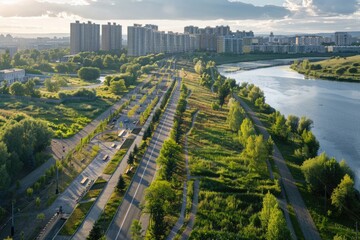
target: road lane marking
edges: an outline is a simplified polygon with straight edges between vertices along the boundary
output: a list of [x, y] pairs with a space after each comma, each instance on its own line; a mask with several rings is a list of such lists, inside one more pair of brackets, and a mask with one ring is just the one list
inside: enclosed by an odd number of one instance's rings
[[159, 137], [161, 134], [166, 121], [167, 121], [167, 119], [170, 114], [169, 112], [165, 117], [164, 123], [162, 125], [159, 133], [154, 144], [154, 146], [152, 150], [148, 160], [145, 168], [143, 172], [140, 180], [137, 187], [133, 197], [132, 198], [132, 199], [125, 215], [123, 221], [117, 234], [115, 239], [118, 239], [119, 236], [123, 226], [125, 222], [131, 208], [138, 191], [143, 179], [145, 172], [147, 169], [149, 163], [153, 154], [155, 148], [159, 139]]

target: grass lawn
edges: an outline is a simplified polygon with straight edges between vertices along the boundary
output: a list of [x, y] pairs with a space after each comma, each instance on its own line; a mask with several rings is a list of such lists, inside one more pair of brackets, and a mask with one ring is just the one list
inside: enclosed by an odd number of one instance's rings
[[104, 174], [108, 174], [110, 175], [114, 173], [119, 163], [121, 162], [127, 151], [127, 149], [120, 149], [110, 161], [106, 167], [103, 172]]
[[92, 186], [85, 196], [84, 196], [82, 200], [88, 200], [93, 199], [98, 197], [106, 185], [106, 180], [105, 180], [100, 177], [96, 181]]
[[[261, 175], [255, 172], [249, 172], [246, 162], [240, 156], [243, 149], [237, 139], [237, 134], [230, 131], [226, 122], [228, 111], [226, 103], [220, 110], [216, 111], [211, 108], [211, 104], [217, 100], [217, 95], [206, 88], [199, 85], [199, 76], [193, 73], [193, 66], [179, 61], [178, 66], [186, 70], [185, 84], [193, 92], [188, 101], [188, 108], [184, 115], [184, 121], [187, 126], [183, 128], [184, 133], [189, 129], [191, 118], [195, 111], [199, 110], [194, 126], [188, 138], [189, 152], [189, 162], [191, 175], [201, 177], [198, 210], [195, 225], [190, 238], [199, 239], [264, 239], [264, 233], [257, 221], [259, 212], [262, 206], [263, 195], [269, 191], [275, 194], [279, 191], [267, 172]], [[190, 190], [189, 197], [193, 194]]]
[[360, 82], [360, 55], [356, 56], [346, 57], [335, 57], [322, 61], [314, 63], [310, 63], [309, 68], [310, 69], [306, 69], [301, 63], [297, 66], [292, 65], [292, 68], [306, 75], [324, 79], [346, 81], [353, 81]]
[[71, 236], [75, 233], [77, 229], [85, 218], [85, 217], [87, 213], [90, 209], [94, 202], [95, 201], [88, 201], [90, 202], [82, 203], [78, 204], [77, 206], [63, 227], [60, 232], [60, 235]]

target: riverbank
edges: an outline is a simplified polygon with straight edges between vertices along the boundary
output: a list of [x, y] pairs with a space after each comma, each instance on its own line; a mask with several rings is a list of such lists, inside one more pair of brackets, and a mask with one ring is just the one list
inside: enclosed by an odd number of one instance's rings
[[328, 58], [322, 57], [312, 57], [310, 58], [297, 58], [277, 59], [267, 60], [251, 61], [241, 62], [228, 64], [218, 65], [217, 68], [221, 71], [227, 73], [243, 71], [255, 70], [256, 69], [273, 67], [278, 66], [292, 65], [295, 61], [309, 59], [310, 61], [314, 61], [314, 62], [323, 60]]
[[[315, 126], [314, 131], [321, 130], [328, 133], [328, 135], [321, 135], [321, 141], [329, 141], [335, 139], [341, 142], [327, 147], [334, 149], [341, 148], [343, 152], [348, 152], [348, 148], [343, 148], [343, 145], [356, 148], [357, 127], [343, 120], [345, 115], [347, 120], [358, 119], [354, 115], [351, 110], [357, 108], [349, 102], [351, 98], [356, 106], [359, 98], [354, 84], [348, 83], [341, 84], [328, 81], [305, 81], [303, 76], [293, 71], [289, 71], [282, 67], [275, 67], [273, 68], [259, 69], [250, 71], [228, 72], [220, 72], [224, 77], [238, 79], [237, 83], [244, 82], [248, 82], [259, 86], [265, 93], [267, 103], [284, 114], [283, 109], [279, 106], [286, 106], [285, 115], [295, 114], [299, 116], [306, 115], [310, 112], [314, 112], [318, 113], [318, 117], [323, 118], [323, 122], [318, 121], [310, 116], [315, 122]], [[357, 217], [350, 213], [346, 212], [340, 215], [332, 205], [330, 197], [331, 193], [327, 192], [327, 198], [323, 197], [323, 192], [315, 195], [308, 190], [304, 175], [301, 170], [302, 160], [295, 156], [295, 152], [298, 147], [297, 143], [291, 140], [285, 141], [275, 136], [272, 130], [273, 121], [271, 115], [264, 113], [246, 98], [243, 98], [251, 107], [273, 137], [274, 140], [286, 160], [287, 165], [295, 179], [297, 185], [315, 223], [323, 239], [332, 239], [336, 235], [340, 235], [354, 240], [355, 234], [354, 222], [357, 221]], [[342, 133], [346, 133], [350, 135], [345, 137], [338, 134], [333, 129], [342, 129]], [[355, 161], [351, 167], [357, 175], [357, 163]], [[337, 125], [332, 123], [333, 119], [342, 125], [338, 128]], [[293, 219], [293, 206], [289, 205], [288, 208], [292, 214]], [[336, 157], [339, 161], [343, 158]], [[295, 97], [296, 101], [290, 98]], [[346, 104], [344, 107], [341, 103]]]
[[329, 58], [335, 56], [352, 56], [355, 54], [344, 54], [336, 53], [338, 54], [328, 53], [318, 53], [296, 54], [281, 54], [261, 53], [253, 53], [249, 54], [215, 54], [208, 59], [214, 61], [219, 65], [235, 63], [244, 62], [263, 61], [267, 60], [282, 59], [291, 59], [312, 58]]
[[322, 61], [316, 63], [312, 63], [306, 59], [295, 61], [291, 66], [291, 68], [299, 73], [303, 74], [309, 77], [313, 77], [321, 79], [341, 81], [352, 82], [360, 82], [360, 55], [349, 57], [338, 57], [332, 58]]

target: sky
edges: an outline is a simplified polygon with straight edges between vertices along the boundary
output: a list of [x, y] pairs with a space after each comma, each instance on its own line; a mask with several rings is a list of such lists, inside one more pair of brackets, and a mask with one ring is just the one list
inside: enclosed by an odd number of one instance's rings
[[255, 34], [259, 33], [263, 34], [273, 32], [277, 34], [312, 33], [343, 31], [360, 31], [360, 0], [0, 0], [0, 35], [9, 33], [15, 35], [21, 33], [35, 34], [52, 33], [70, 33], [70, 23], [76, 20], [85, 21], [91, 21], [101, 24], [111, 21], [122, 25], [126, 35], [126, 27], [135, 23], [143, 24], [147, 23], [159, 25], [160, 30], [167, 31], [183, 32], [184, 25], [194, 25], [202, 27], [220, 25], [229, 25], [232, 30], [253, 30]]

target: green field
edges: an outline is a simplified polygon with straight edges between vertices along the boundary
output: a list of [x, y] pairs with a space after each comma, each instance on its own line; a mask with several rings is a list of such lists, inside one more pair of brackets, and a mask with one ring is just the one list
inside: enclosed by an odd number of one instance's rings
[[360, 55], [349, 57], [334, 57], [330, 59], [318, 62], [313, 63], [306, 61], [294, 63], [291, 67], [295, 70], [303, 74], [314, 77], [324, 79], [344, 81], [349, 81], [360, 82]]
[[189, 160], [191, 175], [201, 179], [200, 186], [198, 210], [194, 228], [189, 239], [264, 239], [264, 231], [258, 223], [259, 210], [261, 211], [263, 195], [269, 191], [277, 195], [279, 190], [274, 181], [270, 180], [268, 174], [261, 175], [255, 172], [249, 172], [247, 165], [240, 156], [242, 148], [237, 139], [237, 134], [230, 131], [226, 121], [228, 110], [226, 103], [221, 110], [216, 111], [211, 108], [211, 104], [217, 100], [216, 95], [206, 88], [199, 85], [199, 76], [193, 73], [192, 66], [178, 63], [179, 67], [187, 70], [184, 82], [192, 92], [189, 102], [189, 109], [185, 112], [184, 120], [186, 125], [190, 126], [191, 116], [195, 111], [200, 110], [188, 140], [189, 150]]
[[0, 102], [0, 109], [25, 114], [34, 118], [44, 120], [48, 122], [50, 127], [54, 130], [56, 138], [62, 136], [65, 138], [72, 136], [78, 132], [113, 104], [113, 101], [106, 99], [102, 99], [98, 98], [92, 101], [73, 101], [65, 102], [61, 104], [40, 102], [28, 100], [16, 99], [3, 97]]

